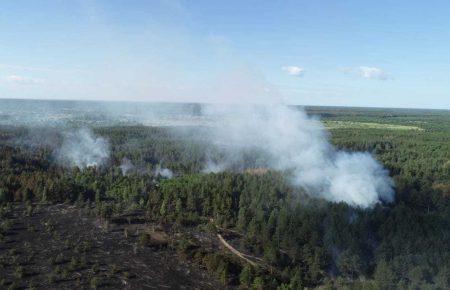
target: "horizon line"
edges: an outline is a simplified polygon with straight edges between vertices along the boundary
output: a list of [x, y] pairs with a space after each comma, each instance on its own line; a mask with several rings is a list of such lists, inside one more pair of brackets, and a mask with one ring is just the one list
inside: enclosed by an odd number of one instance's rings
[[[51, 98], [47, 99], [43, 98], [16, 98], [0, 97], [0, 100], [33, 101], [76, 102], [84, 102], [125, 103], [139, 103], [152, 104], [150, 103], [159, 104], [189, 104], [212, 105], [239, 105], [239, 103], [229, 103], [219, 102], [215, 103], [211, 102], [187, 101], [178, 101], [136, 100], [121, 100], [89, 99], [67, 99]], [[409, 107], [394, 107], [366, 106], [342, 105], [318, 105], [292, 104], [284, 104], [288, 106], [311, 107], [339, 108], [358, 109], [358, 108], [365, 109], [383, 109], [396, 110], [394, 109], [403, 110], [422, 110], [445, 111], [450, 111], [450, 108], [437, 108]], [[249, 103], [247, 104], [260, 105], [264, 105], [264, 103]]]

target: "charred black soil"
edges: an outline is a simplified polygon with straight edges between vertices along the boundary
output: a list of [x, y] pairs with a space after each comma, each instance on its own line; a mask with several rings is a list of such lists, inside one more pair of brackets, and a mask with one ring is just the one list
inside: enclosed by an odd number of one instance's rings
[[182, 259], [172, 247], [168, 246], [170, 242], [170, 233], [166, 233], [159, 225], [145, 223], [143, 218], [130, 216], [113, 219], [108, 222], [97, 219], [88, 206], [80, 208], [68, 204], [28, 206], [16, 204], [9, 209], [2, 221], [5, 234], [0, 239], [0, 288], [74, 289], [99, 288], [112, 289], [219, 289], [224, 287], [197, 265], [190, 264], [186, 259]]

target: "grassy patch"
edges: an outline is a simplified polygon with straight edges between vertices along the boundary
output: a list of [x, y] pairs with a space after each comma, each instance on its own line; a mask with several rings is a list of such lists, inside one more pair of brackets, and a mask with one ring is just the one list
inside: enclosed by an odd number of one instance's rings
[[403, 125], [392, 124], [380, 123], [362, 122], [343, 121], [323, 121], [326, 128], [331, 129], [377, 129], [400, 130], [418, 130], [422, 131], [423, 129], [419, 127], [415, 126]]

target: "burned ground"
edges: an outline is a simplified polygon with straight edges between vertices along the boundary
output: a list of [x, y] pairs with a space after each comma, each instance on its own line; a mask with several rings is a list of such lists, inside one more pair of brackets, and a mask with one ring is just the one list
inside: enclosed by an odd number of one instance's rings
[[91, 214], [88, 206], [81, 208], [64, 204], [58, 205], [42, 205], [34, 206], [14, 205], [3, 217], [2, 226], [5, 230], [0, 245], [0, 288], [8, 288], [70, 289], [83, 288], [166, 289], [207, 289], [220, 288], [219, 283], [198, 266], [195, 267], [179, 257], [176, 252], [169, 247], [164, 247], [164, 234], [160, 233], [160, 246], [151, 247], [139, 241], [142, 236], [139, 232], [147, 230], [147, 225], [131, 218], [118, 219], [117, 223], [101, 221]]

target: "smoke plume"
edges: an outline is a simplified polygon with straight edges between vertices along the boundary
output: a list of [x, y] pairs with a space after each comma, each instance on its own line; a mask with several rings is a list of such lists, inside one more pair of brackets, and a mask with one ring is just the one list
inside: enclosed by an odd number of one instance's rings
[[345, 202], [354, 206], [367, 207], [372, 206], [381, 200], [392, 201], [393, 197], [393, 183], [386, 169], [368, 153], [358, 152], [354, 153], [336, 150], [329, 142], [327, 132], [320, 122], [307, 116], [302, 110], [281, 105], [245, 106], [229, 107], [208, 106], [204, 108], [204, 114], [212, 118], [218, 118], [219, 123], [214, 129], [211, 135], [212, 141], [226, 152], [228, 157], [226, 161], [218, 164], [209, 160], [204, 171], [209, 172], [215, 172], [234, 167], [241, 158], [243, 152], [251, 150], [264, 153], [266, 165], [275, 170], [285, 171], [293, 184], [302, 188], [311, 195], [335, 202]]
[[157, 167], [154, 172], [155, 177], [156, 176], [159, 176], [165, 178], [170, 179], [172, 178], [174, 174], [173, 173], [170, 169], [166, 168]]
[[87, 128], [83, 128], [75, 131], [65, 133], [61, 147], [57, 150], [56, 155], [57, 160], [64, 166], [84, 168], [86, 167], [101, 166], [108, 160], [110, 151], [109, 148], [109, 144], [105, 138], [94, 136], [93, 132]]
[[122, 159], [120, 167], [122, 174], [122, 175], [126, 175], [130, 172], [135, 168], [133, 164], [129, 159], [125, 157], [125, 158]]

